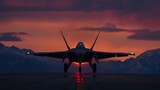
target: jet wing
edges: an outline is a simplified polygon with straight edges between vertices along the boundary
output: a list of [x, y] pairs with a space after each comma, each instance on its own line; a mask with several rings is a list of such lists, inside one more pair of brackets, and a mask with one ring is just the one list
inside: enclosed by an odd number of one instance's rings
[[99, 59], [109, 58], [114, 57], [122, 57], [132, 55], [136, 55], [133, 53], [117, 53], [103, 52], [99, 52], [95, 51], [96, 58]]
[[57, 58], [64, 59], [66, 55], [66, 52], [64, 51], [60, 52], [45, 52], [33, 53], [33, 55], [38, 56], [43, 56]]

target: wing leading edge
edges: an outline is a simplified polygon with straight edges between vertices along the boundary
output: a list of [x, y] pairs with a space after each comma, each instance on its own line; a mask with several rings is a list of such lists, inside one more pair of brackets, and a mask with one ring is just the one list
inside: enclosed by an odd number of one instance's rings
[[38, 56], [42, 56], [51, 57], [55, 58], [64, 59], [66, 55], [66, 52], [64, 51], [60, 51], [62, 52], [46, 52], [48, 53], [41, 52], [37, 53], [33, 53], [33, 55]]
[[95, 51], [95, 56], [96, 54], [97, 59], [101, 59], [115, 57], [122, 57], [132, 55], [136, 55], [133, 53], [117, 53], [103, 52], [99, 52]]

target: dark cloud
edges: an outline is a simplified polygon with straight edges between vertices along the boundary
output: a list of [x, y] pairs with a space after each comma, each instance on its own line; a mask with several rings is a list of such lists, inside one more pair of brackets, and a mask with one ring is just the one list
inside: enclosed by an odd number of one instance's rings
[[[113, 10], [125, 11], [136, 12], [134, 11], [143, 12], [151, 12], [148, 10], [154, 10], [154, 12], [156, 8], [159, 8], [160, 1], [158, 0], [60, 0], [62, 1], [56, 0], [1, 0], [1, 7], [4, 7], [0, 9], [6, 11], [4, 10], [13, 11], [11, 10], [20, 11], [22, 10], [27, 11], [47, 11], [51, 10], [60, 11], [96, 11]], [[20, 7], [22, 8], [19, 8]]]
[[160, 41], [160, 30], [154, 31], [144, 30], [146, 31], [138, 31], [138, 30], [134, 32], [134, 34], [127, 37], [128, 39], [141, 40], [149, 40], [156, 41]]
[[101, 27], [88, 27], [77, 29], [80, 30], [84, 30], [93, 31], [97, 31], [112, 32], [127, 32], [134, 33], [126, 38], [129, 38], [127, 39], [142, 40], [149, 40], [156, 41], [160, 41], [160, 30], [156, 30], [152, 31], [147, 29], [138, 29], [130, 30], [119, 28], [114, 24], [110, 23], [107, 23], [105, 26]]
[[118, 28], [117, 27], [115, 24], [111, 23], [106, 23], [104, 26], [100, 27], [86, 27], [78, 29], [79, 30], [86, 30], [95, 31], [99, 31], [112, 32], [116, 32], [129, 31], [124, 29]]
[[[159, 23], [160, 17], [160, 0], [0, 0], [0, 13], [1, 11], [0, 19], [2, 19], [8, 16], [8, 18], [12, 17], [16, 17], [16, 15], [12, 16], [10, 14], [6, 16], [6, 14], [5, 12], [42, 12], [68, 12], [66, 11], [73, 12], [87, 12], [85, 13], [92, 12], [108, 12], [112, 11], [114, 16], [119, 18], [127, 19], [126, 17], [130, 16], [134, 16], [136, 20], [140, 21], [139, 22], [147, 20], [148, 20], [148, 22], [158, 21], [155, 23]], [[22, 17], [24, 16], [23, 14]]]
[[0, 15], [0, 19], [1, 19], [6, 16], [3, 15], [4, 12], [39, 12], [43, 11], [48, 12], [48, 11], [57, 12], [64, 12], [68, 11], [77, 12], [81, 11], [82, 12], [89, 12], [87, 11], [94, 12], [102, 12], [100, 11], [106, 12], [110, 11], [114, 12], [114, 15], [119, 18], [123, 18], [134, 15], [136, 18], [139, 21], [148, 19], [152, 21], [159, 21], [160, 19], [160, 0], [0, 0], [0, 11], [2, 14]]
[[22, 35], [29, 35], [27, 33], [23, 32], [6, 32], [4, 33], [0, 33], [0, 41], [21, 41], [23, 40], [19, 37], [17, 36]]

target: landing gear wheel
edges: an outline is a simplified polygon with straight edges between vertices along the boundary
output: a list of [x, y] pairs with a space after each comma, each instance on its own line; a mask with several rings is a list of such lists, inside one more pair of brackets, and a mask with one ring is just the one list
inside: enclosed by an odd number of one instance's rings
[[64, 73], [67, 73], [68, 71], [68, 67], [67, 63], [64, 63]]
[[97, 67], [95, 63], [93, 65], [93, 77], [95, 78], [96, 77], [96, 73], [97, 69], [96, 67]]
[[96, 73], [97, 69], [97, 67], [95, 63], [93, 65], [93, 73]]
[[80, 68], [79, 66], [79, 72], [81, 75], [82, 70], [81, 66]]

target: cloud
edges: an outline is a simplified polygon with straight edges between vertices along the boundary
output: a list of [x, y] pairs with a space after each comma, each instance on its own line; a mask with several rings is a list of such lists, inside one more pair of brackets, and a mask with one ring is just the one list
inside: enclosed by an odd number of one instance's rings
[[86, 27], [78, 29], [79, 30], [84, 30], [93, 31], [97, 31], [112, 32], [127, 32], [134, 33], [126, 38], [129, 38], [127, 39], [140, 40], [149, 40], [156, 41], [160, 41], [160, 30], [156, 30], [152, 31], [147, 29], [137, 29], [129, 30], [121, 28], [118, 28], [115, 24], [111, 23], [106, 23], [104, 26], [100, 27]]
[[56, 0], [21, 0], [1, 0], [1, 11], [98, 11], [115, 10], [119, 11], [134, 12], [149, 12], [156, 11], [159, 7], [159, 5], [160, 1], [158, 0], [123, 0], [60, 0], [62, 1]]
[[112, 32], [116, 32], [129, 31], [124, 29], [118, 28], [117, 27], [115, 24], [111, 23], [106, 23], [104, 26], [100, 27], [86, 27], [78, 29], [79, 30], [84, 30], [95, 31], [99, 31]]
[[30, 35], [24, 32], [6, 32], [4, 33], [0, 33], [0, 41], [21, 41], [23, 40], [19, 37], [17, 36], [22, 35]]
[[136, 30], [135, 32], [134, 30], [134, 34], [127, 37], [128, 39], [141, 40], [149, 40], [156, 41], [160, 41], [160, 30], [155, 31], [151, 31], [147, 30], [141, 31]]
[[[110, 19], [114, 20], [115, 19], [120, 22], [124, 23], [128, 22], [132, 24], [134, 23], [139, 24], [139, 23], [145, 26], [151, 26], [152, 28], [157, 27], [159, 27], [160, 22], [160, 0], [0, 0], [0, 10], [1, 14], [0, 17], [0, 21], [14, 20], [23, 19], [29, 19], [37, 21], [42, 20], [50, 20], [50, 18], [57, 19], [61, 19], [61, 17], [59, 16], [63, 15], [65, 18], [72, 19], [73, 14], [70, 13], [71, 12], [75, 14], [76, 13], [77, 13], [76, 18], [84, 18], [83, 14], [89, 15], [89, 13], [92, 13], [89, 18], [96, 19], [94, 18], [100, 18], [101, 15], [98, 15], [95, 13], [103, 12], [104, 17], [104, 19], [108, 20]], [[59, 13], [60, 11], [61, 15], [56, 17], [54, 13]], [[67, 12], [71, 14], [72, 15], [66, 15], [66, 11]], [[49, 12], [53, 12], [54, 14], [48, 13]], [[42, 13], [43, 13], [47, 14], [43, 16]], [[39, 14], [34, 14], [36, 13], [41, 13]], [[92, 16], [97, 15], [96, 17]]]

